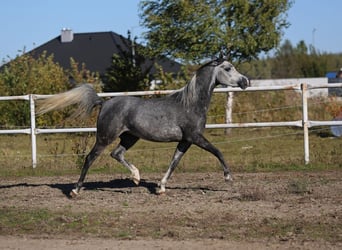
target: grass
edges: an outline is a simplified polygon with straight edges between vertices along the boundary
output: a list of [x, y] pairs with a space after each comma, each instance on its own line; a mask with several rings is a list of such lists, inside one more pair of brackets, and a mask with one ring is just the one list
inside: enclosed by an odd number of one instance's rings
[[310, 190], [308, 186], [308, 181], [306, 180], [291, 180], [288, 185], [288, 192], [292, 194], [304, 195], [305, 194], [310, 192]]
[[[234, 172], [282, 171], [287, 170], [315, 170], [334, 169], [342, 167], [342, 157], [340, 153], [342, 142], [340, 138], [323, 137], [315, 133], [310, 133], [310, 165], [303, 165], [303, 136], [301, 130], [286, 128], [262, 128], [260, 129], [233, 129], [231, 134], [226, 135], [224, 129], [206, 130], [206, 136], [216, 147], [220, 149]], [[84, 157], [84, 152], [89, 152], [94, 142], [94, 134], [59, 134], [55, 135], [38, 135], [37, 143], [38, 151], [38, 167], [32, 170], [31, 162], [30, 138], [26, 135], [1, 135], [0, 148], [0, 176], [50, 175], [63, 175], [79, 173]], [[154, 143], [146, 141], [140, 141], [126, 153], [126, 158], [144, 172], [153, 172], [162, 173], [166, 171], [177, 143]], [[181, 161], [177, 170], [183, 172], [194, 172], [221, 171], [221, 166], [215, 157], [209, 153], [193, 145]], [[128, 173], [127, 170], [108, 155], [115, 145], [110, 145], [91, 167], [90, 173]]]
[[[301, 128], [286, 128], [244, 128], [230, 129], [231, 133], [226, 134], [224, 129], [216, 129], [206, 130], [206, 136], [216, 147], [220, 149], [234, 172], [278, 171], [291, 170], [319, 170], [342, 167], [341, 147], [342, 143], [341, 138], [330, 139], [329, 127], [310, 128], [310, 165], [304, 165], [303, 132]], [[77, 134], [43, 134], [37, 136], [38, 167], [33, 170], [31, 166], [31, 148], [30, 135], [0, 135], [0, 176], [35, 175], [55, 175], [79, 173], [85, 157], [94, 143], [95, 137], [93, 133], [81, 133]], [[247, 92], [235, 93], [233, 113], [233, 122], [241, 122], [292, 121], [301, 119], [301, 99], [299, 94], [291, 91], [267, 91], [265, 92]], [[175, 149], [177, 143], [154, 143], [141, 140], [131, 149], [126, 154], [126, 158], [144, 172], [165, 172]], [[193, 145], [181, 161], [176, 171], [193, 172], [221, 171], [221, 167], [215, 157]], [[309, 119], [314, 120], [332, 120], [332, 111], [342, 104], [336, 100], [316, 98], [308, 99], [309, 107]], [[127, 173], [127, 170], [109, 156], [110, 152], [114, 146], [110, 145], [91, 167], [90, 172], [103, 173]], [[208, 115], [208, 123], [224, 123], [226, 95], [225, 93], [217, 93], [213, 95]], [[70, 119], [67, 121], [68, 126], [80, 126], [80, 121]], [[86, 122], [88, 127], [94, 122], [94, 117]]]
[[[256, 220], [241, 220], [230, 215], [227, 208], [227, 213], [214, 218], [206, 218], [200, 215], [193, 218], [185, 213], [169, 214], [163, 220], [168, 222], [166, 228], [160, 225], [161, 216], [145, 211], [138, 211], [135, 217], [125, 217], [126, 210], [130, 205], [128, 201], [123, 201], [120, 209], [113, 211], [106, 210], [86, 212], [72, 210], [71, 204], [55, 211], [45, 208], [34, 208], [0, 207], [0, 235], [68, 235], [72, 237], [108, 237], [120, 239], [132, 239], [142, 237], [161, 239], [166, 237], [178, 240], [190, 238], [195, 239], [206, 235], [210, 238], [237, 240], [275, 238], [286, 241], [294, 237], [306, 240], [326, 240], [332, 242], [341, 242], [341, 220], [332, 220], [323, 216], [317, 221], [305, 221], [301, 218], [266, 218], [261, 221]], [[303, 131], [297, 128], [285, 128], [231, 129], [231, 134], [226, 134], [224, 129], [206, 130], [206, 136], [216, 147], [220, 149], [234, 172], [310, 171], [315, 170], [342, 169], [341, 143], [341, 138], [330, 139], [329, 134], [329, 127], [324, 127], [310, 133], [310, 164], [303, 165]], [[26, 135], [0, 135], [0, 178], [9, 178], [16, 176], [53, 176], [79, 174], [85, 153], [89, 152], [94, 142], [94, 134], [54, 134], [37, 136], [38, 164], [36, 169], [31, 168], [31, 150], [30, 137]], [[127, 152], [126, 158], [139, 168], [141, 172], [165, 173], [177, 143], [154, 143], [140, 140], [132, 149]], [[193, 145], [183, 158], [176, 171], [183, 172], [205, 172], [222, 171], [219, 163], [215, 157]], [[129, 175], [128, 171], [108, 155], [114, 146], [110, 145], [96, 161], [90, 169], [90, 173], [123, 173]], [[275, 112], [265, 113], [261, 116], [254, 112], [242, 112], [234, 117], [235, 122], [267, 121], [277, 121], [286, 120]], [[285, 192], [300, 197], [311, 193], [309, 180], [297, 178], [288, 182]], [[261, 202], [267, 198], [260, 188], [240, 189], [239, 202]], [[279, 102], [279, 95], [265, 101], [264, 95], [259, 97], [254, 94], [252, 100], [237, 102], [235, 104], [254, 104], [256, 109], [266, 109], [261, 106], [263, 100], [268, 106], [271, 102]], [[300, 120], [300, 109], [296, 108], [287, 111], [287, 120]], [[220, 115], [209, 118], [210, 123], [220, 123], [225, 121]], [[329, 120], [330, 118], [313, 117], [319, 112], [313, 112], [309, 117], [314, 120]], [[138, 224], [134, 218], [144, 218], [144, 223]], [[178, 233], [183, 226], [184, 236]], [[217, 100], [222, 109], [222, 100]], [[324, 223], [325, 219], [332, 222]], [[246, 108], [239, 111], [251, 110]], [[295, 117], [290, 115], [295, 112]], [[243, 97], [242, 93], [238, 96]]]
[[[17, 234], [23, 234], [27, 233], [34, 234], [62, 234], [69, 233], [86, 234], [91, 233], [93, 234], [102, 233], [101, 231], [108, 227], [108, 221], [112, 221], [118, 218], [119, 213], [115, 212], [95, 213], [81, 213], [61, 212], [51, 211], [47, 209], [37, 209], [31, 210], [29, 209], [25, 210], [13, 208], [2, 208], [0, 215], [0, 234], [11, 234], [11, 232], [15, 232]], [[18, 224], [19, 220], [21, 224]], [[99, 228], [103, 228], [100, 230], [99, 232]]]
[[241, 201], [253, 201], [264, 200], [266, 196], [264, 192], [259, 188], [257, 187], [252, 188], [254, 189], [242, 189], [241, 192], [240, 197], [238, 199]]
[[[341, 236], [338, 236], [341, 231], [341, 223], [330, 224], [322, 223], [320, 221], [314, 222], [303, 221], [297, 218], [282, 219], [280, 218], [264, 218], [261, 222], [251, 220], [238, 222], [232, 218], [219, 222], [217, 221], [209, 223], [207, 218], [200, 219], [198, 218], [194, 219], [186, 215], [179, 216], [176, 218], [168, 219], [168, 224], [166, 228], [160, 227], [160, 223], [156, 223], [152, 221], [149, 223], [147, 228], [145, 224], [137, 225], [134, 221], [120, 220], [123, 211], [107, 211], [84, 213], [86, 212], [73, 212], [67, 211], [61, 212], [51, 211], [47, 209], [34, 209], [0, 208], [0, 235], [20, 235], [29, 233], [31, 235], [67, 235], [77, 237], [86, 237], [90, 235], [103, 238], [132, 239], [139, 237], [151, 237], [155, 239], [161, 239], [165, 237], [177, 239], [198, 238], [203, 234], [208, 235], [212, 238], [224, 239], [226, 238], [238, 240], [251, 240], [275, 237], [284, 241], [291, 239], [293, 237], [314, 240], [318, 240], [322, 239], [332, 242], [337, 242], [341, 241]], [[177, 228], [188, 228], [185, 234], [179, 235]], [[140, 212], [135, 216], [140, 216], [144, 218], [148, 218], [146, 212]], [[197, 225], [192, 228], [191, 225]]]

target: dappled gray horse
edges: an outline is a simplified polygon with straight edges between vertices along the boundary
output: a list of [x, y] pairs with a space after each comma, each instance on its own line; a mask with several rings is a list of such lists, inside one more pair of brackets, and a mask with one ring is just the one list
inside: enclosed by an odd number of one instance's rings
[[90, 84], [84, 84], [71, 90], [46, 99], [42, 102], [38, 113], [43, 113], [77, 103], [79, 104], [78, 112], [85, 112], [90, 114], [93, 108], [98, 105], [102, 106], [97, 119], [97, 131], [95, 144], [85, 160], [79, 180], [70, 194], [73, 198], [78, 194], [83, 184], [85, 177], [90, 166], [106, 147], [119, 137], [120, 141], [116, 148], [111, 152], [111, 156], [130, 170], [132, 174], [132, 179], [137, 186], [140, 181], [139, 170], [124, 158], [124, 153], [140, 139], [158, 142], [179, 142], [167, 171], [160, 183], [159, 193], [164, 193], [167, 181], [183, 156], [192, 144], [194, 144], [216, 156], [222, 165], [226, 182], [232, 179], [229, 168], [223, 157], [222, 153], [203, 136], [206, 120], [206, 116], [214, 87], [220, 84], [245, 89], [249, 84], [249, 80], [238, 72], [231, 63], [221, 58], [212, 61], [200, 67], [187, 85], [168, 96], [160, 98], [145, 99], [136, 97], [125, 96], [121, 97], [115, 97], [105, 101], [100, 98]]

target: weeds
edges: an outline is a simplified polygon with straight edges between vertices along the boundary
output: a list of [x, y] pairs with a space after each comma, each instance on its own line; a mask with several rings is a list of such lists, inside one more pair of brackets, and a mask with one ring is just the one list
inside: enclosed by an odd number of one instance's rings
[[294, 180], [290, 181], [287, 188], [288, 192], [292, 194], [303, 195], [311, 192], [310, 188], [309, 190], [309, 185], [307, 180], [300, 179], [302, 180]]
[[72, 141], [73, 145], [71, 149], [72, 149], [73, 154], [76, 155], [76, 159], [75, 162], [77, 167], [80, 168], [82, 167], [86, 153], [88, 153], [89, 149], [89, 143], [91, 138], [91, 134], [90, 133], [86, 133], [77, 137], [77, 139]]
[[[253, 172], [268, 171], [336, 169], [341, 167], [342, 158], [340, 153], [341, 139], [329, 139], [320, 137], [314, 134], [310, 136], [310, 165], [303, 165], [303, 141], [302, 134], [298, 135], [296, 129], [280, 128], [264, 129], [234, 129], [230, 135], [225, 135], [224, 129], [206, 130], [206, 136], [224, 155], [233, 172]], [[51, 173], [68, 174], [72, 171], [77, 171], [84, 161], [85, 156], [89, 151], [95, 140], [94, 134], [90, 133], [83, 134], [61, 134], [37, 136], [38, 163], [37, 168], [43, 174], [51, 175]], [[31, 153], [29, 137], [25, 135], [2, 135], [0, 142], [1, 153], [0, 162], [0, 176], [19, 175], [21, 170], [27, 174], [35, 174], [30, 166], [30, 157]], [[141, 140], [125, 154], [125, 158], [144, 172], [162, 172], [166, 171], [177, 143], [154, 143]], [[220, 163], [213, 155], [193, 145], [182, 159], [176, 171], [187, 172], [204, 172], [221, 171]], [[107, 173], [126, 173], [126, 169], [121, 164], [109, 157], [110, 153], [117, 141], [109, 145], [97, 159], [91, 167], [91, 171]], [[18, 141], [28, 143], [18, 145]]]
[[24, 210], [13, 208], [0, 208], [0, 235], [10, 234], [13, 232], [19, 233], [42, 234], [61, 234], [65, 233], [70, 234], [85, 234], [92, 233], [102, 235], [102, 234], [106, 235], [106, 231], [113, 235], [119, 234], [116, 231], [110, 232], [108, 225], [111, 221], [116, 221], [120, 213], [116, 212], [82, 213], [84, 212], [76, 213], [68, 211], [68, 213], [64, 212], [58, 212], [45, 209]]
[[[45, 209], [23, 209], [11, 208], [0, 208], [0, 235], [23, 234], [29, 233], [31, 235], [65, 235], [79, 237], [106, 237], [121, 239], [133, 239], [137, 237], [151, 237], [155, 239], [160, 239], [166, 237], [177, 240], [189, 238], [194, 239], [202, 237], [204, 232], [212, 238], [217, 238], [224, 239], [227, 237], [237, 240], [246, 239], [252, 240], [275, 237], [282, 241], [286, 241], [294, 238], [298, 238], [313, 240], [321, 239], [333, 242], [341, 242], [341, 226], [339, 222], [327, 223], [321, 223], [321, 221], [305, 221], [298, 218], [283, 219], [274, 217], [265, 217], [262, 221], [252, 220], [242, 224], [239, 218], [232, 217], [228, 220], [208, 220], [208, 218], [196, 218], [196, 223], [194, 227], [189, 227], [189, 219], [187, 215], [180, 215], [175, 219], [168, 219], [167, 228], [161, 228], [160, 223], [155, 221], [143, 212], [138, 212], [137, 216], [147, 219], [144, 224], [136, 224], [135, 217], [123, 219], [123, 212], [118, 211], [112, 212], [99, 210], [91, 213], [79, 212], [58, 212]], [[180, 234], [177, 230], [182, 227], [184, 234]], [[227, 224], [228, 221], [232, 222]]]
[[49, 154], [53, 157], [53, 165], [57, 164], [58, 160], [58, 156], [61, 155], [65, 154], [65, 150], [66, 144], [65, 139], [64, 141], [58, 140], [52, 140], [51, 138], [47, 137], [44, 138], [45, 145], [48, 150]]
[[243, 189], [240, 191], [240, 195], [238, 199], [241, 201], [254, 201], [265, 200], [266, 196], [265, 192], [259, 188], [257, 187], [250, 189]]

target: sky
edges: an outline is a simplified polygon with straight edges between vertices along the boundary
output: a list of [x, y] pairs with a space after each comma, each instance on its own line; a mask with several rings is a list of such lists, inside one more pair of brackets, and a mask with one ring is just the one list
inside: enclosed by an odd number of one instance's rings
[[[24, 50], [27, 52], [39, 46], [60, 35], [61, 28], [71, 28], [75, 33], [113, 31], [119, 34], [126, 36], [129, 29], [133, 35], [141, 39], [144, 31], [140, 25], [139, 10], [139, 0], [60, 0], [56, 1], [52, 0], [2, 0], [0, 6], [1, 39], [0, 40], [0, 63], [12, 59]], [[304, 40], [307, 45], [314, 45], [319, 52], [342, 53], [342, 35], [339, 31], [342, 20], [340, 16], [342, 11], [342, 0], [295, 0], [294, 4], [288, 12], [288, 20], [291, 24], [289, 28], [285, 29], [282, 41], [286, 39], [290, 40], [295, 47], [299, 41]]]

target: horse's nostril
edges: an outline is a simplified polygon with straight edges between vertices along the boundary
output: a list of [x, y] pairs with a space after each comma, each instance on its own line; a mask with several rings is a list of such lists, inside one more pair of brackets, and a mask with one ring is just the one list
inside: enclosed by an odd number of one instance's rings
[[244, 77], [239, 81], [239, 86], [243, 89], [245, 89], [250, 86], [250, 82], [248, 78]]

